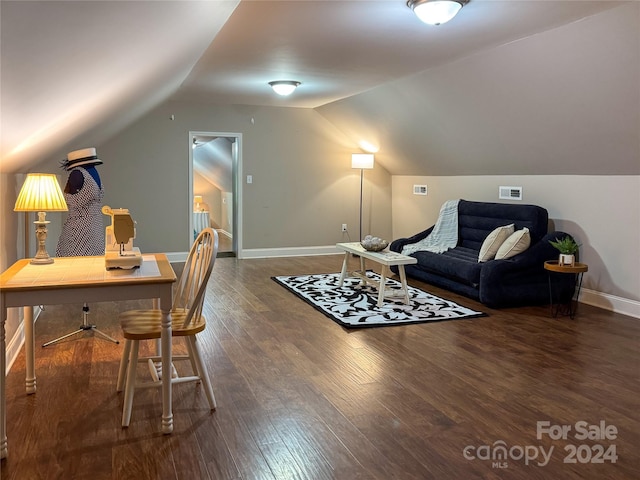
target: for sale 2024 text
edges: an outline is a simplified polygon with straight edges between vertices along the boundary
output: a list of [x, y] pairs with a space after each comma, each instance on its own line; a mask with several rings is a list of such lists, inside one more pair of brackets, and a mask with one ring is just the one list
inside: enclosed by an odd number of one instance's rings
[[[608, 425], [603, 419], [597, 424], [591, 424], [585, 421], [579, 421], [574, 424], [552, 424], [548, 421], [537, 421], [536, 436], [539, 441], [546, 435], [553, 440], [572, 440], [583, 441], [587, 440], [609, 442], [617, 439], [618, 430], [615, 425]], [[604, 445], [600, 443], [588, 444], [583, 443], [579, 444], [568, 443], [564, 448], [567, 453], [564, 458], [564, 463], [617, 463], [616, 444], [608, 444]]]

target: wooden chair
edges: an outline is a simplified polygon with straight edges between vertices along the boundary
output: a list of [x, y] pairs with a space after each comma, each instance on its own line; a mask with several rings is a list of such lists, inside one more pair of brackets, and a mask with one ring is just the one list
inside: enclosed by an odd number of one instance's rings
[[[188, 355], [173, 355], [173, 360], [190, 360], [193, 376], [178, 377], [176, 371], [172, 368], [172, 384], [196, 381], [203, 385], [211, 410], [215, 410], [216, 404], [211, 384], [196, 341], [196, 335], [206, 328], [206, 320], [202, 313], [207, 283], [210, 277], [218, 250], [218, 234], [211, 228], [205, 228], [200, 233], [192, 245], [183, 270], [174, 290], [171, 314], [172, 337], [186, 337]], [[135, 310], [127, 311], [118, 315], [125, 340], [124, 350], [120, 365], [117, 383], [117, 391], [121, 391], [126, 381], [122, 420], [122, 426], [127, 427], [130, 421], [135, 387], [161, 387], [160, 352], [154, 357], [138, 358], [140, 340], [156, 340], [158, 346], [161, 335], [161, 310], [154, 308], [147, 310]], [[138, 383], [136, 373], [138, 362], [145, 362], [149, 364], [152, 380]]]

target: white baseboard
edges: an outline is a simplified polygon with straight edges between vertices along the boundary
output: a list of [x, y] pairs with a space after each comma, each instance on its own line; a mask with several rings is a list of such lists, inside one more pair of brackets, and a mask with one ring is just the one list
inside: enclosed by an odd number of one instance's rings
[[[20, 309], [20, 315], [21, 319], [16, 332], [8, 343], [6, 349], [6, 358], [7, 362], [6, 367], [6, 373], [9, 372], [19, 353], [24, 343], [25, 338], [24, 333], [24, 320], [22, 317], [22, 309]], [[36, 322], [38, 317], [42, 310], [39, 306], [34, 307], [34, 323]]]
[[226, 231], [223, 229], [216, 229], [217, 232], [226, 236], [231, 239], [232, 238], [232, 234], [231, 233]]
[[607, 310], [637, 318], [640, 318], [640, 302], [588, 289], [582, 288], [580, 294], [579, 301], [583, 303], [601, 308]]
[[[337, 249], [334, 244], [329, 246], [299, 247], [271, 248], [259, 249], [245, 249], [237, 255], [238, 259], [275, 258], [284, 257], [306, 256], [329, 255], [334, 255], [343, 254], [344, 252]], [[166, 255], [170, 263], [177, 263], [186, 261], [189, 252], [168, 252]]]

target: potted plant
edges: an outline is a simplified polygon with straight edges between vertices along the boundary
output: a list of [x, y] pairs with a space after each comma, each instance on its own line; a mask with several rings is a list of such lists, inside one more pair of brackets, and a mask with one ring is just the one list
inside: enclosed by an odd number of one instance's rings
[[575, 266], [575, 255], [578, 253], [580, 246], [573, 238], [567, 235], [560, 239], [551, 240], [548, 242], [560, 252], [558, 263], [560, 265], [566, 265]]

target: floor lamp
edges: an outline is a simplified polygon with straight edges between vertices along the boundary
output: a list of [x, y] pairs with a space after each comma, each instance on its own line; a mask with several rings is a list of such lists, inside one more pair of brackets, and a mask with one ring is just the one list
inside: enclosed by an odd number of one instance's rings
[[369, 153], [365, 154], [357, 153], [359, 154], [352, 154], [352, 169], [360, 169], [360, 194], [359, 217], [359, 240], [357, 241], [362, 241], [363, 238], [362, 233], [362, 227], [363, 217], [362, 213], [363, 207], [363, 177], [364, 169], [373, 169], [374, 165], [374, 155]]

